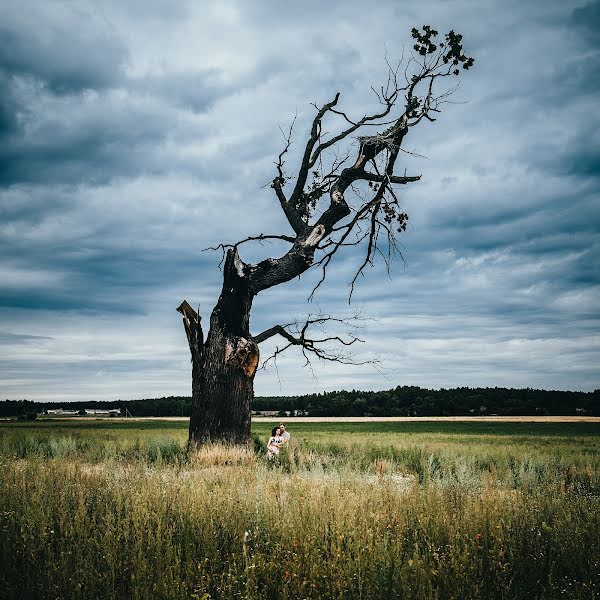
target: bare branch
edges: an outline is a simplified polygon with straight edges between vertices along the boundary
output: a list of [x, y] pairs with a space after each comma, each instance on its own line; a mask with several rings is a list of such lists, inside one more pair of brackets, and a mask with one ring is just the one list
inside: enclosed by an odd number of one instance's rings
[[290, 199], [289, 203], [293, 206], [297, 203], [303, 191], [311, 167], [310, 162], [313, 149], [319, 138], [321, 133], [321, 124], [323, 117], [329, 109], [336, 105], [341, 94], [337, 93], [332, 101], [322, 106], [318, 111], [313, 121], [310, 136], [307, 142], [295, 186]]
[[362, 263], [356, 272], [350, 286], [350, 291], [348, 299], [349, 304], [351, 301], [355, 284], [359, 276], [363, 274], [364, 269], [368, 264], [372, 264], [372, 257], [374, 250], [377, 246], [377, 237], [378, 233], [377, 224], [377, 216], [380, 200], [373, 208], [371, 216], [371, 225], [367, 249], [365, 257]]
[[284, 193], [283, 188], [287, 179], [284, 172], [284, 157], [288, 152], [292, 142], [293, 129], [297, 118], [296, 114], [286, 135], [281, 129], [284, 139], [285, 145], [276, 162], [276, 166], [278, 174], [271, 182], [271, 186], [274, 190], [279, 201], [282, 209], [290, 225], [296, 234], [302, 234], [306, 227], [300, 216], [294, 208], [288, 201]]
[[[272, 362], [276, 364], [276, 358], [291, 346], [299, 346], [306, 360], [306, 365], [310, 364], [309, 354], [315, 356], [321, 360], [355, 365], [374, 364], [376, 360], [357, 361], [344, 349], [364, 341], [353, 334], [347, 334], [344, 338], [340, 335], [328, 335], [324, 333], [323, 337], [315, 337], [309, 333], [310, 329], [316, 327], [323, 331], [323, 327], [329, 323], [337, 323], [356, 329], [360, 328], [359, 323], [365, 320], [358, 314], [348, 319], [337, 318], [323, 314], [319, 314], [314, 316], [310, 314], [302, 325], [298, 322], [285, 325], [276, 325], [253, 337], [253, 341], [258, 344], [276, 335], [283, 337], [288, 342], [282, 347], [277, 346], [274, 352], [263, 361], [263, 367]], [[327, 344], [334, 344], [336, 348], [331, 348]]]
[[385, 110], [377, 114], [364, 116], [358, 121], [352, 124], [352, 126], [346, 129], [337, 135], [324, 142], [319, 144], [311, 157], [309, 164], [309, 168], [312, 168], [323, 151], [349, 136], [369, 121], [373, 121], [381, 119], [388, 115], [393, 107], [397, 98], [398, 90], [396, 90], [394, 94], [386, 101], [387, 105]]
[[279, 325], [276, 325], [272, 327], [253, 337], [252, 338], [255, 343], [259, 344], [268, 339], [276, 335], [280, 335], [285, 338], [292, 343], [295, 343], [295, 339], [291, 336], [283, 326]]
[[294, 243], [296, 238], [290, 236], [282, 235], [268, 235], [260, 234], [257, 236], [250, 236], [234, 244], [220, 244], [214, 247], [208, 247], [203, 249], [202, 251], [212, 250], [215, 251], [220, 250], [225, 251], [229, 248], [236, 248], [243, 244], [253, 241], [257, 241], [261, 243], [264, 241], [274, 240], [276, 239], [285, 241], [290, 243]]
[[222, 251], [222, 256], [219, 264], [219, 268], [222, 265], [228, 249], [236, 249], [240, 246], [248, 242], [257, 241], [262, 245], [264, 241], [281, 240], [293, 244], [296, 242], [296, 238], [284, 235], [268, 235], [260, 234], [257, 236], [250, 236], [233, 244], [223, 243], [213, 247], [209, 247], [202, 249], [202, 252], [209, 251]]

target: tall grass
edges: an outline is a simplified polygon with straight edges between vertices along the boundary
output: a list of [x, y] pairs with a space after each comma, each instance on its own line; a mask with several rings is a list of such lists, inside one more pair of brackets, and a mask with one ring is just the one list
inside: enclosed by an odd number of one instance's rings
[[296, 436], [290, 453], [275, 465], [253, 450], [214, 445], [188, 455], [182, 431], [81, 433], [76, 430], [0, 429], [0, 597], [11, 598], [383, 598], [486, 598], [592, 598], [600, 596], [600, 469], [595, 437], [556, 444], [510, 442], [503, 445], [461, 443], [456, 435], [415, 440], [340, 436]]

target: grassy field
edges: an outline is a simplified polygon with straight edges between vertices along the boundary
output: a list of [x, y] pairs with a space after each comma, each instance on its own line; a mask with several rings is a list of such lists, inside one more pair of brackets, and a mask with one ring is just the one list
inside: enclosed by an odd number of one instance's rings
[[273, 466], [263, 458], [270, 423], [254, 423], [254, 447], [234, 450], [215, 445], [190, 455], [186, 450], [187, 423], [162, 421], [56, 420], [0, 423], [0, 598], [9, 598], [391, 598], [438, 599], [600, 598], [600, 423], [499, 423], [483, 422], [303, 423], [290, 421], [292, 451]]

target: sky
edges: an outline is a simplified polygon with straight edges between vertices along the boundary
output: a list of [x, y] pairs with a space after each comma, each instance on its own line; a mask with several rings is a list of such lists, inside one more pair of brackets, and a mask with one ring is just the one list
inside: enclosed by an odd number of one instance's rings
[[[420, 181], [398, 189], [401, 204], [411, 219], [401, 239], [403, 260], [395, 261], [389, 277], [381, 263], [365, 272], [348, 306], [348, 284], [362, 257], [353, 248], [335, 258], [325, 284], [312, 302], [306, 301], [318, 272], [260, 294], [255, 301], [251, 319], [252, 333], [320, 311], [344, 317], [358, 310], [364, 318], [355, 361], [378, 363], [351, 366], [314, 361], [308, 370], [295, 348], [279, 358], [276, 368], [260, 369], [255, 378], [256, 395], [291, 395], [343, 389], [379, 390], [407, 384], [433, 388], [501, 386], [590, 391], [600, 387], [600, 108], [600, 0], [460, 0], [409, 2], [394, 0], [355, 1], [221, 0], [217, 2], [140, 0], [54, 1], [6, 0], [0, 4], [0, 398], [52, 401], [129, 399], [191, 394], [191, 367], [185, 334], [176, 308], [184, 298], [199, 308], [206, 324], [220, 291], [219, 253], [203, 249], [258, 234], [291, 233], [268, 182], [276, 175], [274, 161], [283, 147], [282, 132], [296, 119], [286, 167], [293, 176], [315, 109], [340, 93], [339, 107], [357, 119], [378, 106], [370, 86], [380, 87], [387, 74], [386, 57], [393, 63], [411, 52], [411, 28], [429, 24], [443, 33], [452, 29], [463, 34], [464, 47], [476, 66], [461, 75], [461, 85], [435, 123], [425, 122], [411, 130], [404, 147], [418, 155], [402, 154], [397, 172], [423, 176]], [[251, 261], [279, 255], [281, 247], [266, 245], [241, 249], [242, 258]], [[279, 342], [274, 338], [260, 346], [263, 359]]]

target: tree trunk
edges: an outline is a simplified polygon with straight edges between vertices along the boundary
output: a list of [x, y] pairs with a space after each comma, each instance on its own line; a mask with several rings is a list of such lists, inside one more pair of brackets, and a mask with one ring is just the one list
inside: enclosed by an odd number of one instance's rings
[[[192, 335], [188, 334], [192, 359], [192, 408], [189, 433], [189, 443], [194, 446], [211, 441], [222, 441], [233, 444], [246, 444], [250, 439], [250, 429], [251, 402], [253, 398], [253, 382], [259, 358], [258, 345], [250, 339], [249, 318], [253, 295], [249, 290], [247, 268], [240, 260], [236, 250], [229, 250], [225, 262], [223, 276], [224, 281], [222, 292], [210, 318], [210, 329], [207, 339], [203, 342], [199, 316], [196, 315], [197, 328], [194, 336], [194, 324], [186, 325], [186, 333], [190, 328]], [[185, 322], [193, 320], [182, 310]]]
[[258, 343], [250, 336], [249, 326], [250, 312], [254, 296], [263, 290], [290, 280], [304, 272], [312, 264], [315, 249], [325, 232], [325, 227], [319, 224], [311, 229], [307, 227], [303, 235], [298, 238], [288, 253], [280, 259], [268, 259], [256, 265], [243, 264], [236, 248], [228, 250], [223, 269], [223, 286], [221, 294], [210, 318], [210, 330], [204, 343], [199, 316], [185, 300], [177, 310], [182, 313], [192, 358], [192, 402], [189, 435], [189, 444], [195, 446], [211, 441], [223, 441], [234, 444], [246, 444], [250, 438], [251, 404], [253, 397], [253, 382], [259, 359]]

